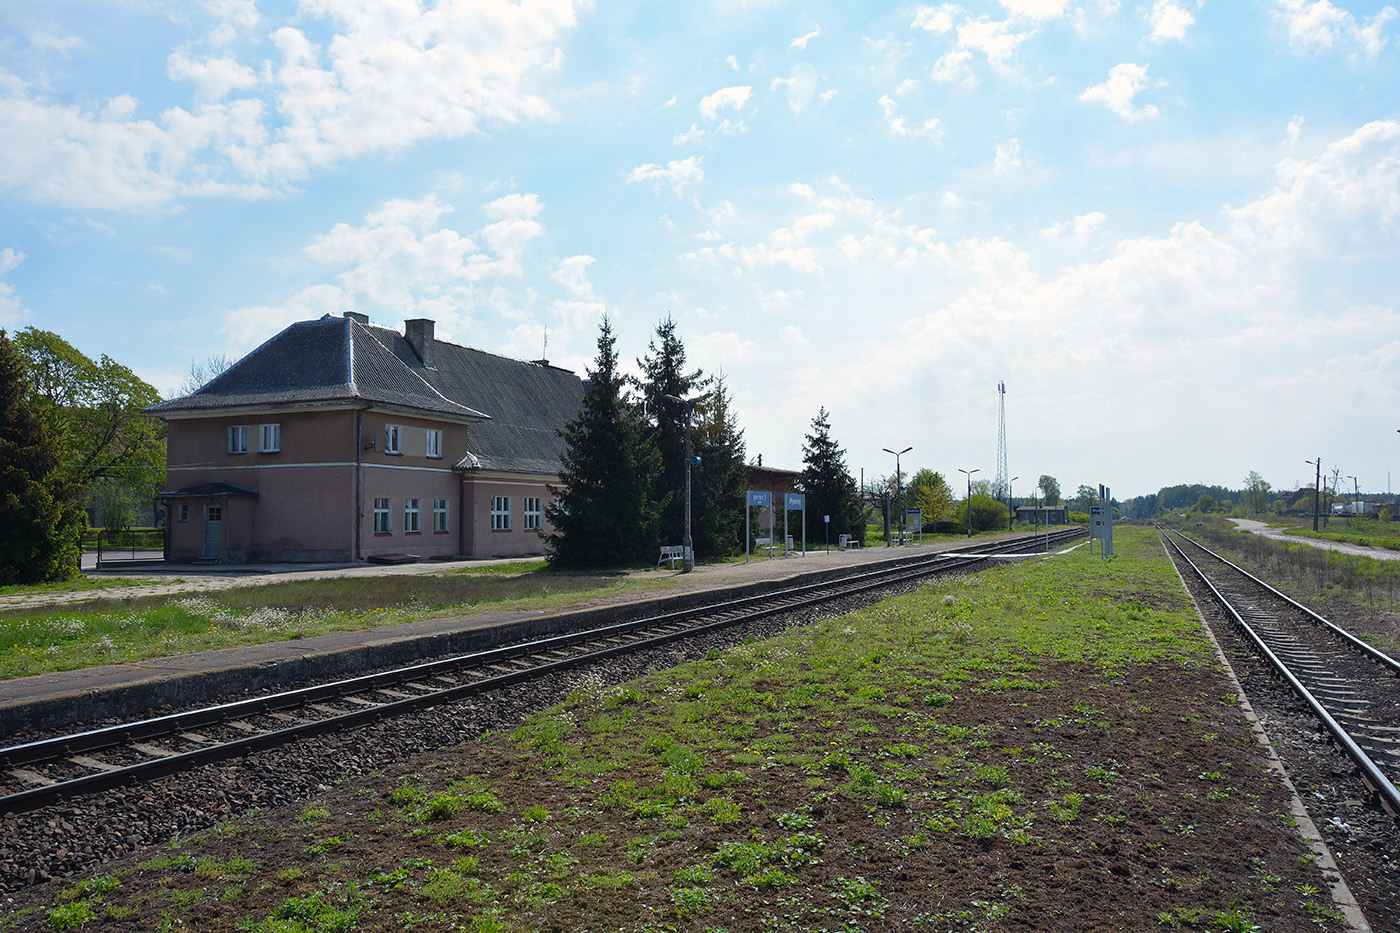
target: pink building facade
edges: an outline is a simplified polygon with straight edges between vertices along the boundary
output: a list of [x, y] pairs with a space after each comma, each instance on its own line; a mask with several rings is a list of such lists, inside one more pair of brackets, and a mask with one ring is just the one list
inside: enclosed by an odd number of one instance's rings
[[351, 314], [292, 325], [192, 395], [152, 407], [151, 413], [168, 421], [166, 558], [172, 561], [269, 562], [350, 562], [393, 556], [430, 558], [523, 556], [543, 553], [550, 484], [556, 483], [562, 443], [557, 430], [577, 412], [584, 388], [576, 375], [543, 362], [516, 361], [434, 339], [432, 321], [409, 321], [404, 334], [371, 325], [363, 315]]

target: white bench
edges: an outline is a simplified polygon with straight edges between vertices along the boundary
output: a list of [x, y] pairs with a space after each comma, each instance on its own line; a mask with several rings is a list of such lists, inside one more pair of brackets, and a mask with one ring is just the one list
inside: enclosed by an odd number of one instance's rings
[[657, 564], [658, 567], [664, 562], [670, 561], [671, 569], [675, 569], [675, 561], [679, 560], [684, 561], [684, 546], [662, 546], [660, 549], [660, 555]]

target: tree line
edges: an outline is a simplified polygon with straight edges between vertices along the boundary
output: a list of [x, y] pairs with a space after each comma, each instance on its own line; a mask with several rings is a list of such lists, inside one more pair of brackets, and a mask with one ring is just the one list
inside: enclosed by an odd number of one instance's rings
[[158, 392], [128, 369], [105, 355], [94, 362], [53, 332], [27, 327], [11, 337], [0, 329], [0, 500], [0, 585], [45, 582], [69, 578], [78, 572], [88, 506], [105, 515], [106, 524], [129, 524], [136, 502], [148, 502], [160, 488], [165, 474], [165, 424], [145, 415], [142, 409], [161, 400]]
[[[641, 377], [629, 378], [620, 371], [614, 330], [606, 318], [600, 326], [595, 361], [588, 371], [580, 412], [560, 432], [565, 443], [558, 486], [550, 486], [553, 500], [545, 512], [552, 529], [546, 536], [546, 555], [551, 564], [565, 566], [630, 564], [655, 559], [661, 545], [680, 545], [684, 534], [685, 423], [691, 423], [692, 537], [695, 554], [713, 559], [743, 552], [749, 476], [743, 436], [724, 380], [690, 368], [673, 319], [661, 321], [644, 357], [637, 360]], [[823, 407], [814, 419], [803, 449], [804, 467], [795, 485], [806, 497], [809, 536], [864, 535], [864, 510], [857, 485], [846, 466], [845, 452], [832, 437], [828, 414]], [[830, 516], [829, 529], [819, 517]]]

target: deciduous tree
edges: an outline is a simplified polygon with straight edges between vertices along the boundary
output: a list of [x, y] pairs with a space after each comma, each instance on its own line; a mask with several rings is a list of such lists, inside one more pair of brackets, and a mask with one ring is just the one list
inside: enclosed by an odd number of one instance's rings
[[32, 402], [24, 362], [5, 332], [0, 330], [0, 585], [46, 582], [70, 577], [78, 573], [84, 524], [82, 512], [74, 502], [75, 486], [61, 471], [63, 455], [48, 424]]
[[61, 473], [81, 489], [103, 484], [153, 490], [163, 483], [165, 471], [164, 423], [143, 413], [145, 408], [161, 400], [158, 392], [128, 369], [104, 354], [96, 363], [54, 333], [29, 327], [15, 335], [14, 344], [24, 360], [29, 382], [30, 400], [48, 424], [61, 450]]
[[1241, 498], [1250, 512], [1254, 514], [1262, 514], [1266, 509], [1269, 502], [1269, 495], [1272, 487], [1257, 471], [1250, 471], [1247, 476]]
[[1057, 479], [1049, 475], [1041, 475], [1038, 481], [1038, 485], [1041, 490], [1044, 497], [1044, 503], [1048, 506], [1054, 506], [1060, 504], [1060, 487]]
[[551, 563], [562, 566], [626, 564], [654, 557], [658, 551], [659, 516], [654, 497], [659, 460], [655, 447], [646, 440], [647, 427], [637, 404], [629, 397], [625, 378], [618, 372], [614, 333], [605, 318], [600, 328], [597, 356], [578, 415], [560, 432], [567, 445], [561, 457], [560, 486], [550, 488], [555, 497], [545, 512], [554, 530], [546, 536], [546, 556]]

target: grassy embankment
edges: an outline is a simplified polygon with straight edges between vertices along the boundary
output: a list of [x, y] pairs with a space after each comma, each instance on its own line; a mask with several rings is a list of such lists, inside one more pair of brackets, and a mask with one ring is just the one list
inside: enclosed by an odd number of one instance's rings
[[916, 593], [615, 687], [581, 679], [564, 705], [539, 713], [509, 734], [490, 735], [392, 774], [354, 775], [298, 812], [259, 813], [76, 882], [12, 918], [14, 928], [238, 930], [253, 933], [422, 929], [498, 933], [538, 929], [677, 930], [995, 930], [1016, 928], [1270, 930], [1339, 930], [1315, 868], [1307, 864], [1273, 779], [1263, 770], [1189, 603], [1151, 531], [1123, 528], [1112, 562], [1085, 551], [930, 583]]
[[228, 647], [294, 639], [341, 631], [357, 631], [436, 617], [515, 608], [550, 608], [628, 590], [644, 591], [665, 587], [675, 575], [658, 573], [627, 581], [616, 575], [549, 571], [542, 560], [428, 574], [359, 576], [255, 585], [196, 594], [101, 598], [63, 606], [0, 609], [0, 680], [55, 670], [67, 670]]

